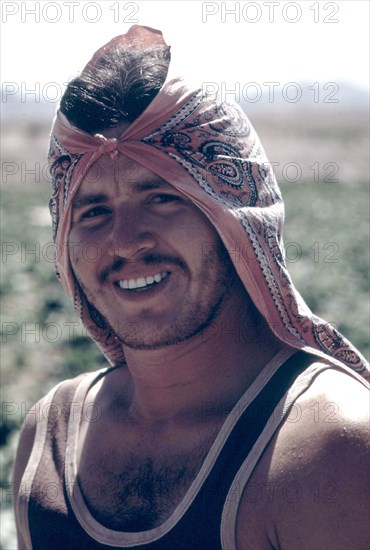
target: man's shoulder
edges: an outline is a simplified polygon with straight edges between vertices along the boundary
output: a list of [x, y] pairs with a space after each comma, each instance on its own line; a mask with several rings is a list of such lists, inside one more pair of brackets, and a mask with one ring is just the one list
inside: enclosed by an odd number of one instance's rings
[[[345, 448], [347, 455], [354, 451], [354, 444], [367, 447], [369, 435], [369, 421], [370, 387], [368, 383], [347, 370], [336, 368], [327, 368], [322, 371], [323, 363], [318, 361], [310, 366], [311, 372], [315, 372], [316, 367], [318, 375], [314, 375], [309, 386], [291, 405], [289, 411], [273, 439], [272, 467], [277, 462], [276, 475], [285, 475], [290, 469], [285, 466], [296, 468], [302, 463], [320, 460], [324, 455], [334, 453]], [[278, 469], [282, 460], [284, 464], [284, 469]], [[299, 451], [303, 452], [301, 457]]]
[[[338, 481], [349, 474], [349, 470], [354, 471], [355, 462], [368, 451], [369, 431], [369, 415], [370, 393], [368, 387], [355, 378], [340, 370], [330, 368], [320, 373], [314, 380], [311, 385], [293, 404], [286, 418], [274, 438], [274, 449], [271, 456], [271, 473], [277, 481], [287, 482], [292, 472], [300, 472], [308, 467], [312, 473], [326, 471], [327, 475], [334, 476]], [[334, 471], [335, 464], [339, 468]]]
[[73, 405], [73, 399], [77, 388], [83, 380], [89, 378], [92, 380], [99, 375], [102, 371], [91, 372], [83, 373], [71, 378], [62, 381], [55, 385], [28, 410], [25, 416], [19, 438], [16, 462], [20, 463], [20, 470], [24, 469], [33, 446], [37, 430], [43, 424], [51, 420], [57, 421], [60, 417], [62, 413], [62, 409], [69, 408]]
[[[271, 548], [300, 549], [325, 548], [334, 550], [354, 548], [360, 550], [368, 547], [369, 479], [369, 412], [370, 394], [367, 386], [349, 374], [335, 368], [329, 368], [318, 375], [307, 390], [293, 404], [286, 418], [270, 442], [244, 491], [239, 512], [240, 540], [248, 534], [242, 527], [243, 515], [248, 526], [248, 515], [257, 517], [263, 509], [264, 520], [259, 527], [271, 544]], [[259, 498], [253, 502], [249, 497], [258, 493]]]
[[[298, 397], [288, 414], [280, 431], [289, 435], [293, 432], [303, 443], [308, 433], [314, 432], [315, 436], [320, 438], [322, 444], [331, 433], [334, 437], [339, 434], [343, 436], [342, 429], [346, 428], [343, 434], [347, 436], [362, 425], [368, 426], [369, 413], [370, 387], [366, 382], [354, 376], [350, 373], [336, 368], [327, 368], [318, 374], [304, 393]], [[321, 363], [311, 365], [311, 369], [317, 365], [320, 369]]]

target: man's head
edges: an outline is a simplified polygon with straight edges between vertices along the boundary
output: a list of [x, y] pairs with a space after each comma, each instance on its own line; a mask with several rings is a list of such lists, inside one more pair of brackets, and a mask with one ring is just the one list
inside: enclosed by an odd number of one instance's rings
[[122, 343], [135, 349], [155, 349], [179, 343], [194, 336], [209, 326], [238, 287], [235, 269], [215, 229], [205, 216], [189, 199], [151, 171], [119, 153], [114, 159], [103, 155], [86, 175], [73, 201], [71, 230], [69, 236], [69, 249], [73, 271], [87, 299], [104, 317]]
[[[248, 294], [277, 337], [288, 345], [325, 356], [332, 356], [359, 370], [363, 368], [363, 358], [333, 327], [313, 315], [293, 286], [285, 265], [281, 235], [284, 212], [282, 198], [270, 165], [254, 130], [246, 116], [238, 106], [223, 103], [203, 92], [202, 86], [195, 86], [170, 68], [166, 79], [168, 50], [160, 32], [134, 25], [127, 34], [116, 38], [97, 52], [84, 71], [84, 85], [78, 79], [69, 87], [53, 126], [50, 155], [52, 161], [53, 189], [51, 207], [57, 250], [57, 269], [63, 284], [89, 331], [113, 363], [124, 361], [122, 346], [110, 325], [95, 306], [95, 293], [86, 297], [79, 282], [84, 284], [68, 245], [73, 234], [72, 207], [87, 184], [92, 169], [119, 158], [130, 159], [138, 171], [144, 169], [173, 187], [175, 193], [192, 206], [191, 215], [201, 214], [214, 233], [213, 238], [223, 243]], [[138, 88], [128, 72], [126, 53], [121, 60], [119, 51], [129, 51], [131, 60], [143, 59], [142, 54], [149, 50], [151, 59], [135, 72], [141, 82]], [[181, 251], [160, 245], [158, 252], [182, 263]], [[153, 84], [149, 93], [144, 71], [151, 71], [159, 58], [156, 78], [147, 78]], [[103, 86], [102, 75], [109, 65], [113, 80], [107, 86]], [[123, 85], [130, 81], [130, 95]], [[135, 92], [144, 85], [146, 91], [140, 94]], [[153, 48], [157, 51], [153, 59]]]
[[[71, 263], [77, 279], [88, 300], [108, 322], [117, 336], [124, 344], [137, 349], [152, 349], [180, 342], [193, 336], [208, 326], [216, 317], [236, 279], [236, 272], [218, 234], [206, 217], [192, 202], [154, 173], [120, 153], [117, 158], [103, 157], [88, 171], [73, 201], [72, 223], [69, 238]], [[149, 105], [165, 82], [170, 59], [169, 48], [164, 46], [141, 50], [128, 50], [118, 44], [85, 68], [81, 75], [70, 82], [61, 101], [60, 110], [74, 126], [91, 134], [100, 133], [107, 138], [118, 137]], [[93, 242], [98, 252], [92, 261], [86, 252]]]

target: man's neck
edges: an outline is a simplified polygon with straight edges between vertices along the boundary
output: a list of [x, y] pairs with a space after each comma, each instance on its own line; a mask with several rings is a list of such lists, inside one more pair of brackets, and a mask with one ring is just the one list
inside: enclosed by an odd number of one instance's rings
[[148, 351], [125, 348], [125, 353], [128, 365], [128, 371], [124, 369], [122, 373], [122, 382], [130, 387], [130, 402], [136, 416], [147, 422], [163, 422], [195, 420], [204, 414], [205, 407], [209, 410], [228, 410], [236, 403], [266, 364], [283, 346], [272, 334], [265, 321], [250, 303], [244, 291], [240, 294], [229, 300], [214, 323], [199, 334], [179, 344]]

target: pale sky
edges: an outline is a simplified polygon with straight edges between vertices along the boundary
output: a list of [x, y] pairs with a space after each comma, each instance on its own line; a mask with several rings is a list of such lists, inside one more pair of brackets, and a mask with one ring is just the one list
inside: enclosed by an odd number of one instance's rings
[[161, 29], [173, 53], [186, 70], [190, 70], [204, 81], [216, 79], [227, 83], [274, 82], [284, 83], [301, 81], [340, 82], [344, 80], [368, 89], [369, 83], [369, 1], [337, 0], [333, 2], [306, 0], [294, 2], [283, 1], [203, 2], [198, 0], [176, 1], [119, 1], [103, 0], [99, 2], [63, 0], [55, 1], [2, 1], [1, 73], [2, 82], [21, 82], [30, 87], [37, 81], [42, 86], [51, 82], [64, 83], [81, 70], [94, 51], [114, 36], [125, 33], [132, 24], [137, 23]]

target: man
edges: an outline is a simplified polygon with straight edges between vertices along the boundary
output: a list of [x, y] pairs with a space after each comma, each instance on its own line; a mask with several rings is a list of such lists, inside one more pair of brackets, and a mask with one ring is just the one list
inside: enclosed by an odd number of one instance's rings
[[[169, 53], [160, 32], [137, 25], [99, 50], [78, 78], [68, 86], [53, 127], [50, 154], [53, 178], [52, 215], [57, 254], [57, 273], [87, 328], [113, 366], [60, 384], [35, 406], [22, 431], [15, 469], [16, 509], [20, 548], [100, 549], [105, 548], [168, 549], [364, 549], [368, 547], [367, 435], [368, 386], [361, 376], [366, 370], [365, 360], [336, 330], [311, 313], [293, 286], [285, 268], [281, 244], [282, 198], [251, 123], [237, 107], [218, 103], [168, 69]], [[97, 253], [94, 262], [86, 252], [92, 245]]]

